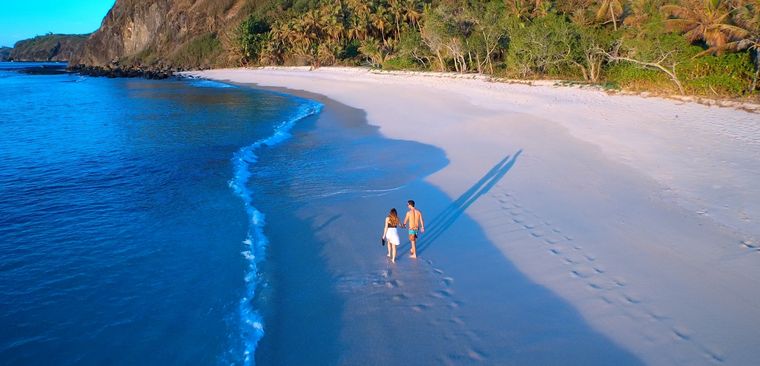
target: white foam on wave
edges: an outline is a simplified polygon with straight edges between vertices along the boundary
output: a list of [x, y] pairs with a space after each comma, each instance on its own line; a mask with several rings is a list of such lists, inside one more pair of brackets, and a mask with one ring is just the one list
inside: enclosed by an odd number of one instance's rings
[[254, 354], [258, 343], [264, 334], [264, 327], [263, 320], [260, 314], [253, 306], [252, 301], [256, 294], [256, 289], [260, 281], [258, 274], [258, 266], [264, 259], [268, 241], [263, 231], [265, 224], [265, 215], [252, 205], [253, 194], [247, 187], [251, 174], [251, 168], [258, 160], [257, 151], [263, 147], [272, 147], [286, 140], [291, 137], [290, 131], [297, 121], [320, 112], [323, 105], [317, 102], [299, 98], [300, 105], [292, 116], [276, 126], [272, 135], [240, 149], [233, 157], [234, 177], [229, 183], [234, 192], [242, 199], [250, 221], [247, 237], [242, 243], [249, 247], [241, 252], [248, 262], [248, 267], [245, 275], [246, 287], [245, 295], [241, 300], [239, 306], [242, 327], [241, 331], [244, 344], [243, 365], [254, 365]]
[[192, 85], [197, 87], [216, 88], [235, 88], [236, 86], [229, 84], [221, 82], [211, 80], [201, 79], [193, 79], [191, 82]]

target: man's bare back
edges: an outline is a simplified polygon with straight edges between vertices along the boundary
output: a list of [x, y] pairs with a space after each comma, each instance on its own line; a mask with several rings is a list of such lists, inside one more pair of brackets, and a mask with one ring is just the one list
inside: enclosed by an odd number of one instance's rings
[[406, 213], [404, 221], [403, 226], [404, 227], [408, 228], [409, 239], [411, 243], [411, 257], [416, 259], [416, 241], [419, 233], [424, 233], [424, 220], [421, 212], [415, 208], [415, 202], [409, 199], [408, 204], [409, 211]]

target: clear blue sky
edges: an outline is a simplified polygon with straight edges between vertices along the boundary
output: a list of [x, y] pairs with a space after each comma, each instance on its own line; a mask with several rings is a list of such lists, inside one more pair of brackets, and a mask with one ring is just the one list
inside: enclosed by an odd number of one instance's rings
[[17, 41], [48, 33], [80, 34], [93, 32], [99, 27], [103, 18], [114, 4], [115, 0], [0, 0], [0, 46], [7, 46], [12, 47]]

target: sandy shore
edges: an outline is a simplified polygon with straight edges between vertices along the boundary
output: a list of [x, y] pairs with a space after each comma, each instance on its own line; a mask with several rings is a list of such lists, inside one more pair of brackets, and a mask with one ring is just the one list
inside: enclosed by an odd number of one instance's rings
[[[462, 359], [489, 364], [520, 363], [520, 355], [504, 350], [520, 342], [509, 325], [521, 323], [514, 313], [552, 311], [525, 295], [539, 290], [518, 291], [504, 279], [516, 274], [504, 272], [508, 266], [568, 304], [590, 328], [625, 351], [589, 360], [600, 364], [615, 358], [629, 362], [625, 352], [648, 364], [753, 364], [760, 356], [760, 183], [760, 117], [747, 112], [654, 98], [611, 96], [598, 91], [561, 87], [507, 84], [426, 74], [390, 75], [363, 70], [322, 68], [313, 72], [305, 69], [217, 70], [190, 73], [207, 78], [309, 91], [366, 112], [366, 119], [388, 138], [414, 141], [443, 149], [449, 164], [419, 182], [406, 187], [393, 198], [416, 197], [430, 222], [421, 257], [439, 278], [418, 276], [388, 285], [407, 284], [406, 297], [432, 293], [462, 314], [448, 316], [458, 329], [448, 335], [463, 344], [461, 352], [439, 362], [461, 363]], [[557, 320], [533, 315], [537, 327], [572, 338], [574, 333], [555, 329]], [[377, 226], [376, 212], [357, 213], [354, 224]], [[348, 302], [343, 320], [368, 323]], [[365, 328], [344, 326], [342, 338], [361, 336]], [[443, 290], [413, 281], [428, 277], [449, 287]], [[404, 300], [405, 304], [421, 312], [426, 304]], [[442, 198], [429, 197], [425, 186], [440, 190]], [[387, 327], [402, 330], [410, 324], [391, 322]], [[348, 268], [352, 263], [331, 263], [329, 268]], [[376, 262], [357, 270], [371, 272]], [[347, 260], [327, 255], [327, 262]], [[579, 346], [555, 342], [557, 348]], [[411, 329], [426, 329], [423, 323]]]

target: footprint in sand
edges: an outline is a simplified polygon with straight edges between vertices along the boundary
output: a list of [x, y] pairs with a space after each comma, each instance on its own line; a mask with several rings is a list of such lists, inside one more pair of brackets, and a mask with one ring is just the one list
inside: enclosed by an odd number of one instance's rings
[[669, 318], [666, 315], [657, 309], [651, 309], [646, 313], [652, 318], [657, 321], [662, 321]]
[[563, 259], [566, 264], [576, 264], [580, 262], [571, 257], [565, 257]]
[[456, 316], [455, 316], [450, 319], [451, 322], [456, 324], [459, 325], [464, 325], [465, 323], [460, 317]]
[[453, 283], [454, 279], [450, 277], [444, 277], [442, 280], [444, 285], [447, 286], [451, 286]]
[[391, 298], [395, 301], [403, 301], [408, 299], [409, 297], [405, 294], [398, 294], [396, 295], [395, 295]]
[[758, 248], [758, 246], [753, 240], [749, 239], [748, 239], [740, 242], [741, 246], [747, 249], [754, 249]]
[[574, 276], [580, 278], [588, 278], [593, 276], [597, 274], [591, 267], [581, 266], [574, 269], [570, 273]]
[[594, 277], [590, 279], [589, 278], [588, 286], [593, 289], [602, 291], [603, 290], [609, 290], [615, 287], [614, 286], [614, 285], [604, 278]]
[[641, 297], [634, 293], [624, 293], [623, 295], [627, 302], [631, 304], [637, 304], [641, 303]]
[[412, 310], [416, 311], [417, 312], [422, 312], [430, 308], [430, 306], [425, 304], [418, 304], [413, 306], [412, 305]]
[[403, 281], [399, 280], [390, 280], [392, 281], [388, 281], [386, 286], [390, 288], [397, 288], [403, 286]]
[[705, 356], [710, 360], [715, 362], [722, 363], [725, 361], [725, 356], [720, 352], [705, 348]]
[[564, 259], [566, 263], [574, 264], [578, 264], [585, 263], [587, 262], [583, 256], [577, 253], [570, 252], [562, 258]]
[[439, 290], [431, 293], [431, 297], [432, 296], [440, 299], [449, 298], [452, 296], [452, 292], [449, 290]]
[[675, 337], [680, 340], [684, 340], [685, 341], [690, 339], [691, 335], [689, 331], [684, 327], [680, 326], [676, 326], [671, 329]]
[[448, 307], [452, 309], [456, 309], [460, 307], [461, 307], [462, 303], [461, 301], [452, 301], [447, 304]]
[[552, 248], [548, 251], [555, 255], [559, 255], [561, 252], [562, 251], [558, 248]]
[[484, 361], [485, 359], [485, 354], [475, 349], [469, 349], [467, 352], [468, 357], [475, 361]]

